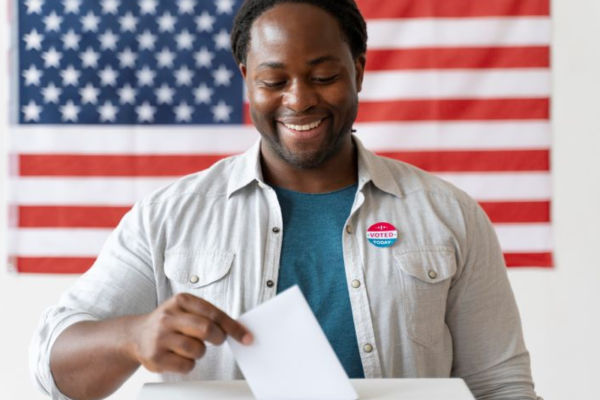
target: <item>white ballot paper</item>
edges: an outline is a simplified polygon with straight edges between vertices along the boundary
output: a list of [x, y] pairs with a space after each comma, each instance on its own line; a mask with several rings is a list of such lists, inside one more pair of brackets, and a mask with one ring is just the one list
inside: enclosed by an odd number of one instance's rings
[[270, 300], [241, 316], [238, 320], [252, 332], [255, 341], [249, 346], [245, 346], [228, 337], [227, 342], [255, 397], [259, 400], [356, 400], [358, 396], [342, 366], [298, 286], [294, 286]]

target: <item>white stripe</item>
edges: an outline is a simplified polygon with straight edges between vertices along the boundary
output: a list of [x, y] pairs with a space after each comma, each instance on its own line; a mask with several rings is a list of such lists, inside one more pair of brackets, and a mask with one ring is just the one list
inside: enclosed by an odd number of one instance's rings
[[509, 70], [456, 71], [442, 70], [416, 71], [390, 71], [365, 73], [363, 89], [359, 96], [361, 100], [376, 101], [382, 101], [408, 99], [449, 99], [472, 98], [526, 98], [549, 97], [551, 93], [551, 75], [549, 69], [513, 69]]
[[429, 47], [503, 46], [546, 46], [550, 44], [551, 38], [551, 23], [549, 17], [518, 17], [516, 18], [461, 18], [451, 19], [435, 18], [392, 20], [388, 19], [370, 20], [367, 25], [369, 38], [368, 49], [414, 48]]
[[503, 251], [507, 253], [516, 252], [526, 253], [531, 252], [549, 252], [553, 251], [553, 238], [551, 225], [547, 223], [537, 223], [535, 224], [495, 224], [494, 227]]
[[[125, 154], [229, 154], [243, 152], [260, 137], [253, 127], [233, 127], [217, 129], [208, 129], [201, 127], [145, 127], [141, 130], [133, 127], [63, 126], [34, 126], [24, 125], [11, 128], [10, 148], [13, 153], [20, 154], [104, 154], [108, 155]], [[356, 124], [357, 134], [369, 149], [381, 151], [397, 150], [510, 149], [538, 149], [549, 148], [551, 138], [549, 121], [515, 121], [511, 122], [449, 122], [433, 123], [429, 122], [405, 123], [368, 123]]]

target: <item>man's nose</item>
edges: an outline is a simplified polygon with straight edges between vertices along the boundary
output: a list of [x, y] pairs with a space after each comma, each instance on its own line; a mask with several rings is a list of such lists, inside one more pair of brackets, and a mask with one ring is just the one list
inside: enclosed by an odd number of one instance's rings
[[285, 92], [283, 98], [283, 105], [291, 110], [295, 112], [303, 112], [318, 104], [318, 94], [313, 86], [305, 82], [296, 81], [291, 85], [288, 88]]

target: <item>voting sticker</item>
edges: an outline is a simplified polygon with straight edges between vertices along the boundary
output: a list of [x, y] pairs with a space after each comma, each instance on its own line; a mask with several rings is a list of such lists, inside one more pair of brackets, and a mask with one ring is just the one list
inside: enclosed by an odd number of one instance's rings
[[369, 242], [373, 245], [377, 247], [383, 248], [392, 246], [398, 238], [398, 232], [394, 226], [386, 222], [378, 222], [370, 227], [367, 231], [366, 236]]

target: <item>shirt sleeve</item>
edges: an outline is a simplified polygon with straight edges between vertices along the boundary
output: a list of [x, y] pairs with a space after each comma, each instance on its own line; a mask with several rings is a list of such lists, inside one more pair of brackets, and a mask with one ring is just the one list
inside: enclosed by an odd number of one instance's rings
[[61, 297], [58, 304], [45, 311], [41, 318], [30, 345], [30, 371], [34, 382], [39, 389], [54, 399], [63, 400], [69, 398], [60, 393], [54, 381], [50, 368], [50, 355], [53, 344], [64, 330], [76, 323], [84, 321], [97, 321], [129, 315], [137, 315], [150, 312], [157, 307], [157, 297], [151, 250], [147, 226], [144, 222], [142, 207], [136, 205], [122, 220], [117, 228], [112, 232], [92, 268], [80, 277]]
[[536, 399], [530, 368], [530, 357], [524, 343], [520, 318], [515, 299], [508, 278], [502, 252], [492, 225], [480, 206], [476, 206], [467, 221], [467, 237], [466, 252], [462, 257], [463, 266], [460, 277], [452, 284], [449, 294], [446, 318], [453, 338], [454, 356], [452, 375], [463, 378], [474, 395], [479, 400]]

